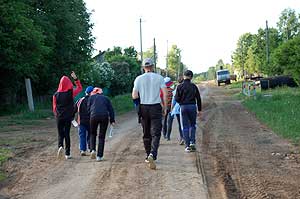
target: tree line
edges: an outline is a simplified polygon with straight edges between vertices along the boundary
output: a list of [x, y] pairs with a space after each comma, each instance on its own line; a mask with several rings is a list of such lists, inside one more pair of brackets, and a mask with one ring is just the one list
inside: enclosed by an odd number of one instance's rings
[[[241, 77], [253, 75], [273, 76], [276, 75], [292, 75], [299, 84], [300, 82], [300, 13], [298, 13], [294, 10], [289, 8], [283, 10], [275, 28], [266, 26], [265, 28], [259, 28], [256, 34], [248, 33], [244, 33], [239, 37], [236, 48], [232, 55], [232, 64], [223, 64], [223, 68], [227, 68], [232, 72], [238, 73]], [[199, 79], [213, 79], [212, 73], [218, 70], [219, 61], [216, 66], [210, 67], [208, 71], [199, 75]]]
[[92, 58], [94, 39], [92, 32], [93, 25], [90, 20], [91, 13], [87, 11], [84, 0], [47, 1], [35, 0], [2, 0], [0, 6], [0, 101], [1, 99], [0, 111], [7, 107], [19, 103], [26, 103], [26, 91], [24, 83], [24, 78], [31, 78], [32, 86], [34, 96], [50, 96], [56, 91], [59, 80], [62, 75], [70, 75], [70, 71], [75, 71], [83, 85], [95, 85], [110, 88], [112, 95], [128, 92], [134, 79], [140, 72], [140, 62], [137, 57], [137, 52], [133, 47], [129, 47], [123, 50], [119, 47], [110, 48], [104, 53]]

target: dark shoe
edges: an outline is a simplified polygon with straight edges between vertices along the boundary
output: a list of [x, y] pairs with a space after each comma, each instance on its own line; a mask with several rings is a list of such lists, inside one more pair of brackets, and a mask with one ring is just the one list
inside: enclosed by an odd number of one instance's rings
[[191, 152], [195, 152], [196, 150], [195, 144], [190, 144], [190, 146]]

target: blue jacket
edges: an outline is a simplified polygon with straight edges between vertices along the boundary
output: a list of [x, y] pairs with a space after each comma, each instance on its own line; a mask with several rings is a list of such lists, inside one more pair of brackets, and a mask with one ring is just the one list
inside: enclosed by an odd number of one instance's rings
[[110, 119], [110, 123], [116, 122], [115, 121], [114, 111], [110, 101], [107, 97], [101, 94], [95, 94], [89, 97], [87, 105], [88, 109], [88, 113], [90, 114], [90, 118], [99, 117], [109, 117]]
[[172, 104], [173, 108], [170, 114], [171, 114], [171, 116], [180, 114], [180, 107], [179, 103], [177, 103], [175, 99], [176, 91], [175, 89], [173, 92]]

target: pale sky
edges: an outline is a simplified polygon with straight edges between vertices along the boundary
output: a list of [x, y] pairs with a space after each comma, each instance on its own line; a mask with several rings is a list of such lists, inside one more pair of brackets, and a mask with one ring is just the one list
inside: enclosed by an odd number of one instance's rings
[[226, 63], [231, 63], [231, 56], [236, 47], [237, 41], [240, 35], [247, 32], [256, 33], [259, 28], [265, 28], [265, 23], [267, 19], [270, 27], [275, 27], [281, 13], [285, 8], [291, 8], [300, 14], [300, 0], [191, 0], [182, 1], [176, 0], [154, 0], [150, 1], [140, 0], [110, 0], [106, 1], [94, 0], [85, 0], [88, 10], [93, 10], [91, 20], [95, 24], [93, 34], [96, 38], [96, 42], [94, 46], [96, 50], [105, 50], [114, 46], [119, 46], [123, 48], [133, 46], [140, 52], [139, 18], [142, 17], [142, 26], [143, 52], [153, 45], [153, 39], [155, 36], [158, 56], [158, 67], [165, 68], [165, 59], [167, 51], [167, 39], [170, 50], [172, 44], [176, 44], [182, 51], [182, 61], [190, 69], [196, 73], [207, 71], [208, 67], [216, 65], [217, 61], [221, 59]]

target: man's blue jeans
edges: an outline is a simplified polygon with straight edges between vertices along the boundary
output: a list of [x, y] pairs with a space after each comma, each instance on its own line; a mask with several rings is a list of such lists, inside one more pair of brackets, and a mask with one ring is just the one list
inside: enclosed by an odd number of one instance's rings
[[180, 106], [181, 110], [182, 121], [184, 140], [185, 138], [185, 143], [186, 147], [190, 146], [190, 144], [195, 144], [196, 123], [197, 113], [197, 108], [195, 104], [191, 104], [187, 105], [182, 105]]
[[80, 151], [86, 151], [87, 149], [87, 142], [88, 144], [89, 149], [90, 147], [89, 141], [90, 135], [90, 129], [89, 125], [81, 124], [79, 126], [79, 147]]

